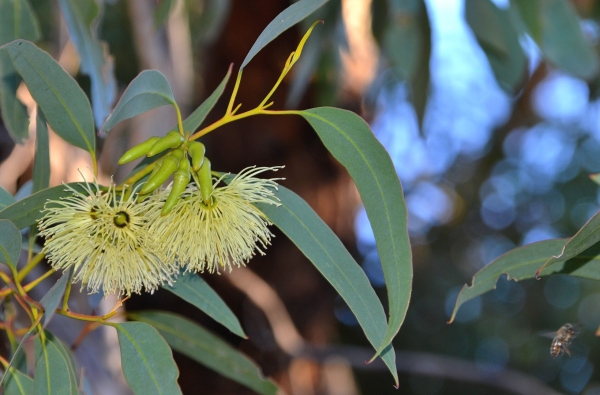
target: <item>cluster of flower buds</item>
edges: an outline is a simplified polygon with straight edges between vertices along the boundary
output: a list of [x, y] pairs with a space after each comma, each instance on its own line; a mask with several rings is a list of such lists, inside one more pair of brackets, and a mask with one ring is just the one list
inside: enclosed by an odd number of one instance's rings
[[213, 190], [210, 161], [205, 157], [205, 146], [200, 142], [188, 140], [175, 130], [169, 132], [163, 137], [153, 137], [145, 142], [130, 149], [121, 157], [118, 163], [121, 165], [142, 157], [151, 157], [169, 150], [171, 151], [156, 162], [154, 168], [145, 184], [139, 192], [140, 196], [148, 195], [161, 186], [173, 174], [173, 184], [169, 195], [162, 209], [161, 214], [166, 215], [172, 210], [185, 190], [193, 174], [198, 183], [204, 202], [210, 205], [210, 198]]

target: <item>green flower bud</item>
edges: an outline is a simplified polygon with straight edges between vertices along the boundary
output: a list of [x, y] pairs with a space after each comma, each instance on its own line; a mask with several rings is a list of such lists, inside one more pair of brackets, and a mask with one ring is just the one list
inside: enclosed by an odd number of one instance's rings
[[176, 150], [166, 155], [160, 167], [149, 179], [139, 192], [139, 194], [144, 195], [149, 193], [153, 191], [162, 185], [174, 172], [178, 170], [180, 161], [183, 157], [183, 150]]
[[132, 148], [125, 152], [118, 162], [119, 165], [123, 165], [141, 157], [146, 156], [152, 147], [161, 137], [152, 137], [144, 142]]
[[168, 149], [174, 149], [180, 147], [184, 140], [183, 136], [182, 136], [176, 131], [171, 131], [154, 143], [146, 155], [150, 157], [162, 152]]
[[202, 197], [205, 203], [208, 204], [210, 203], [210, 198], [212, 194], [213, 190], [211, 170], [211, 164], [207, 157], [205, 158], [202, 165], [199, 170], [198, 174], [200, 185], [200, 189]]
[[178, 201], [181, 195], [185, 190], [190, 180], [190, 165], [186, 156], [179, 162], [179, 168], [174, 175], [172, 188], [163, 207], [161, 211], [162, 216], [169, 214]]
[[193, 141], [188, 144], [188, 151], [190, 156], [192, 160], [192, 167], [194, 171], [198, 172], [204, 160], [205, 156], [205, 145], [197, 141]]

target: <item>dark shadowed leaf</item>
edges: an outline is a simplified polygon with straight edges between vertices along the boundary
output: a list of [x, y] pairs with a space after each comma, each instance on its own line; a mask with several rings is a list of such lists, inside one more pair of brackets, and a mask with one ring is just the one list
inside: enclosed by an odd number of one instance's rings
[[34, 388], [33, 394], [38, 395], [79, 395], [77, 377], [72, 356], [69, 350], [62, 342], [49, 332], [45, 331], [45, 339], [39, 336], [34, 340], [35, 350], [35, 365]]
[[28, 1], [24, 0], [0, 0], [0, 46], [17, 39], [23, 39], [31, 41], [37, 41], [40, 37], [40, 30], [38, 21]]
[[21, 249], [21, 234], [19, 230], [11, 221], [4, 219], [0, 219], [0, 262], [6, 264], [14, 270], [16, 269]]
[[9, 54], [4, 51], [0, 51], [0, 110], [5, 125], [12, 139], [18, 143], [22, 143], [23, 139], [27, 139], [29, 134], [29, 116], [26, 107], [20, 102], [16, 96], [17, 89], [22, 80], [20, 76], [15, 69]]
[[247, 357], [233, 348], [229, 344], [188, 319], [172, 313], [156, 311], [139, 311], [130, 314], [130, 318], [148, 323], [157, 329], [173, 349], [191, 358], [222, 375], [247, 387], [262, 395], [274, 395], [278, 393], [278, 388], [272, 381], [262, 378], [258, 367]]
[[50, 178], [49, 140], [48, 131], [45, 117], [39, 106], [37, 110], [36, 129], [36, 148], [34, 161], [32, 194], [38, 192], [48, 187]]
[[72, 268], [65, 271], [61, 277], [40, 300], [40, 304], [44, 307], [45, 312], [43, 326], [46, 327], [50, 321], [62, 299], [62, 296], [71, 277]]

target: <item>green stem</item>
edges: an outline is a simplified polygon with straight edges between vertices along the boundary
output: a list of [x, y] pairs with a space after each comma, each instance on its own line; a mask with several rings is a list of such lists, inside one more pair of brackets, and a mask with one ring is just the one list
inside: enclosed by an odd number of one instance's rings
[[26, 292], [28, 292], [44, 280], [54, 273], [55, 273], [55, 269], [50, 269], [44, 274], [38, 278], [22, 287]]
[[69, 298], [72, 286], [73, 271], [71, 270], [63, 298], [62, 310], [65, 311], [69, 310], [68, 309], [68, 298]]
[[241, 81], [242, 75], [242, 71], [241, 69], [238, 73], [232, 94], [227, 108], [226, 115], [224, 116], [233, 115], [232, 108], [233, 110], [233, 104], [234, 104]]
[[181, 115], [180, 110], [176, 103], [174, 103], [174, 105], [176, 112], [179, 131], [179, 132], [183, 137], [185, 134], [185, 133], [183, 129], [182, 119]]
[[45, 253], [41, 252], [32, 258], [18, 273], [16, 277], [16, 282], [21, 282], [31, 271], [34, 268], [42, 261], [45, 256]]

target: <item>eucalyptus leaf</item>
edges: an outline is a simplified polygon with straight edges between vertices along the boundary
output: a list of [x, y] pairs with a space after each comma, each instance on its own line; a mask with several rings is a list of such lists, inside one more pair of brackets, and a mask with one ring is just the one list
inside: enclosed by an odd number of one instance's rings
[[86, 95], [75, 81], [50, 55], [38, 48], [30, 42], [22, 40], [16, 40], [0, 48], [8, 52], [16, 69], [23, 79], [34, 99], [41, 108], [49, 124], [56, 133], [69, 143], [88, 151], [91, 155], [95, 156], [95, 135], [91, 109]]
[[41, 35], [38, 21], [28, 1], [26, 0], [0, 0], [0, 46], [17, 39], [25, 39], [31, 41], [37, 41]]
[[123, 94], [112, 113], [101, 128], [99, 133], [104, 134], [108, 132], [118, 123], [122, 121], [164, 105], [170, 105], [177, 106], [169, 83], [164, 75], [160, 72], [156, 70], [145, 70], [138, 75], [129, 85]]
[[389, 345], [399, 330], [405, 317], [410, 298], [412, 286], [412, 256], [407, 227], [407, 213], [402, 188], [389, 154], [373, 134], [366, 122], [355, 113], [337, 108], [325, 107], [297, 112], [310, 123], [328, 150], [348, 171], [355, 183], [364, 205], [374, 233], [388, 291], [389, 313], [388, 331], [377, 347], [377, 355]]
[[121, 353], [122, 369], [126, 380], [134, 394], [141, 395], [167, 394], [171, 395], [182, 394], [177, 381], [179, 372], [173, 358], [171, 350], [165, 341], [153, 327], [143, 322], [127, 322], [113, 325], [117, 330]]
[[115, 98], [116, 84], [113, 68], [113, 61], [108, 53], [106, 44], [97, 39], [93, 23], [99, 12], [99, 7], [95, 0], [58, 0], [68, 28], [70, 36], [74, 43], [81, 60], [81, 71], [90, 77], [91, 87], [91, 98], [93, 114], [96, 126], [100, 127], [108, 116]]
[[0, 210], [2, 210], [6, 207], [10, 206], [16, 202], [16, 199], [7, 191], [4, 188], [0, 187]]
[[21, 249], [21, 234], [19, 230], [11, 221], [4, 219], [0, 219], [0, 262], [8, 265], [11, 269], [16, 270], [17, 265]]
[[61, 277], [40, 300], [40, 304], [44, 307], [44, 321], [43, 326], [46, 327], [50, 321], [54, 314], [56, 309], [59, 305], [62, 299], [62, 296], [70, 279], [73, 268], [71, 267], [70, 269], [65, 271]]
[[237, 335], [244, 338], [247, 337], [242, 328], [237, 318], [216, 292], [197, 274], [188, 272], [179, 277], [173, 286], [164, 285], [163, 288], [173, 293], [202, 311]]
[[[517, 281], [535, 278], [540, 265], [551, 256], [559, 254], [568, 239], [550, 239], [514, 249], [502, 255], [487, 265], [475, 274], [470, 285], [464, 285], [458, 295], [452, 315], [449, 322], [453, 321], [459, 308], [466, 302], [494, 289], [498, 278], [504, 274], [510, 279]], [[538, 274], [541, 276], [547, 276], [555, 274], [564, 274], [594, 280], [600, 280], [600, 244], [596, 244], [587, 250], [567, 261], [563, 261], [551, 267], [547, 267]]]
[[240, 70], [244, 69], [246, 66], [258, 52], [282, 33], [299, 22], [307, 17], [319, 8], [325, 4], [328, 0], [301, 0], [294, 3], [284, 10], [274, 19], [267, 26], [260, 35], [252, 47], [242, 63]]
[[20, 102], [16, 96], [17, 89], [22, 80], [20, 76], [15, 69], [9, 54], [4, 51], [0, 51], [0, 110], [5, 125], [11, 137], [15, 142], [20, 143], [29, 136], [29, 116], [26, 107]]
[[78, 395], [77, 375], [75, 369], [72, 354], [62, 342], [49, 332], [45, 330], [43, 339], [41, 335], [34, 340], [35, 350], [35, 366], [34, 387], [33, 394], [38, 395]]
[[49, 138], [48, 131], [45, 117], [39, 106], [37, 110], [36, 127], [36, 148], [34, 160], [32, 193], [38, 192], [48, 187], [50, 178]]
[[17, 369], [10, 367], [6, 373], [6, 378], [4, 381], [4, 393], [7, 395], [31, 395], [33, 392], [33, 379]]
[[259, 369], [250, 359], [230, 346], [229, 344], [188, 319], [172, 313], [156, 311], [139, 311], [128, 315], [133, 319], [148, 323], [157, 329], [173, 349], [191, 358], [222, 375], [247, 387], [262, 395], [274, 395], [278, 393], [278, 387], [270, 380], [263, 379], [260, 374]]
[[[0, 219], [9, 219], [19, 229], [23, 229], [29, 226], [35, 225], [37, 220], [39, 220], [43, 215], [42, 211], [48, 199], [55, 200], [72, 195], [72, 192], [66, 189], [65, 185], [60, 185], [55, 187], [45, 189], [33, 194], [6, 207], [0, 211]], [[83, 193], [87, 193], [84, 188], [85, 183], [68, 183], [69, 186]]]
[[[330, 228], [326, 225], [305, 201], [289, 189], [279, 186], [275, 194], [280, 199], [281, 207], [267, 204], [255, 204], [259, 209], [297, 246], [341, 296], [357, 319], [367, 338], [374, 348], [378, 347], [384, 342], [387, 324], [384, 309], [364, 272]], [[395, 353], [394, 348], [390, 345], [382, 351], [380, 355], [394, 377], [397, 386], [398, 378], [395, 362]]]

